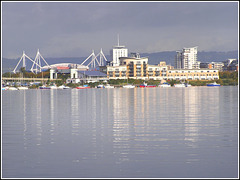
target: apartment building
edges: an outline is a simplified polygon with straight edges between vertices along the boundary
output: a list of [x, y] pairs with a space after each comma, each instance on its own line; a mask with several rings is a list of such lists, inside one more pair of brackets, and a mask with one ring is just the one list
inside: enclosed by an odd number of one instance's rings
[[136, 79], [141, 79], [145, 80], [149, 79], [160, 80], [162, 79], [162, 76], [166, 76], [167, 65], [149, 65], [148, 62], [148, 58], [146, 57], [141, 58], [139, 54], [137, 53], [131, 53], [131, 57], [121, 57], [119, 58], [120, 62], [120, 66], [107, 66], [107, 74], [110, 80], [111, 79], [125, 79], [129, 78]]
[[175, 68], [178, 69], [200, 69], [200, 62], [197, 61], [197, 47], [193, 47], [191, 48], [183, 48], [182, 51], [176, 51], [175, 62]]
[[214, 80], [219, 79], [219, 70], [215, 69], [172, 69], [167, 71], [166, 79], [181, 80]]

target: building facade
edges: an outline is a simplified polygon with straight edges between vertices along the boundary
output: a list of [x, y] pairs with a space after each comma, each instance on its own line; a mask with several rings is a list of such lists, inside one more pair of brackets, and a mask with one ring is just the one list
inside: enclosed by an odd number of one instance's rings
[[215, 80], [219, 79], [219, 70], [215, 69], [172, 69], [167, 71], [166, 79], [173, 80]]
[[119, 66], [120, 64], [119, 58], [122, 57], [128, 57], [128, 49], [124, 47], [126, 46], [120, 45], [119, 44], [119, 37], [118, 39], [118, 45], [113, 47], [114, 48], [110, 50], [110, 52], [111, 60], [112, 60], [110, 64], [112, 66]]
[[137, 53], [131, 53], [131, 57], [120, 57], [120, 65], [118, 66], [107, 66], [107, 74], [109, 79], [128, 79], [126, 78], [137, 79], [147, 80], [151, 79], [156, 80], [162, 80], [165, 76], [166, 78], [166, 72], [168, 67], [165, 62], [160, 62], [160, 64], [158, 65], [149, 65], [148, 62], [148, 58], [146, 57], [141, 58], [139, 54]]
[[83, 71], [75, 69], [71, 69], [71, 77], [66, 80], [67, 83], [90, 83], [90, 82], [92, 83], [102, 81], [107, 81], [108, 79], [106, 74], [99, 71]]
[[60, 64], [56, 64], [50, 65], [51, 69], [50, 70], [50, 80], [55, 79], [57, 79], [57, 75], [60, 74], [71, 74], [69, 75], [73, 78], [75, 78], [75, 77], [77, 73], [77, 71], [85, 71], [89, 70], [89, 67], [87, 66], [82, 65], [78, 64], [68, 63], [58, 63]]
[[175, 68], [178, 69], [199, 69], [200, 67], [200, 62], [197, 61], [197, 47], [194, 47], [190, 48], [183, 48], [182, 51], [176, 51], [175, 62]]
[[216, 69], [218, 69], [219, 71], [223, 71], [223, 69], [224, 63], [222, 62], [209, 62], [211, 63], [207, 62], [205, 63], [200, 63], [200, 68]]

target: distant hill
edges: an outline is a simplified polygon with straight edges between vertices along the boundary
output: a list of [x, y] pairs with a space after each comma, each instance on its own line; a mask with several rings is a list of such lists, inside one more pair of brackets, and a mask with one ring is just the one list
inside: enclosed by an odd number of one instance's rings
[[[198, 61], [203, 62], [221, 62], [226, 60], [230, 58], [238, 58], [238, 52], [237, 50], [235, 51], [224, 52], [220, 52], [210, 51], [211, 52], [199, 51], [198, 54]], [[147, 53], [140, 53], [141, 58], [142, 57], [148, 57], [149, 59], [149, 64], [159, 64], [160, 61], [166, 61], [166, 63], [171, 65], [174, 66], [174, 61], [176, 53], [176, 51], [163, 51], [165, 52]], [[46, 58], [44, 57], [46, 61], [47, 61], [49, 65], [53, 64], [62, 63], [75, 63], [80, 64], [88, 57], [70, 57], [50, 58]], [[3, 58], [2, 61], [2, 73], [8, 72], [13, 70], [17, 64], [20, 59], [20, 57], [17, 59], [11, 59]], [[32, 62], [26, 59], [27, 69], [30, 69], [32, 65]], [[106, 55], [106, 59], [110, 60], [110, 55]], [[23, 63], [21, 61], [21, 63], [19, 66]], [[87, 61], [90, 62], [90, 60]], [[41, 64], [44, 65], [46, 64]]]

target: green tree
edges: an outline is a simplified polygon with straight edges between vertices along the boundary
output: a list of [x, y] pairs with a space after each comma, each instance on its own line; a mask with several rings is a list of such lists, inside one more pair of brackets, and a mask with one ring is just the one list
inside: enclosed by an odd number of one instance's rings
[[20, 70], [21, 73], [25, 74], [26, 72], [26, 71], [25, 67], [21, 67]]

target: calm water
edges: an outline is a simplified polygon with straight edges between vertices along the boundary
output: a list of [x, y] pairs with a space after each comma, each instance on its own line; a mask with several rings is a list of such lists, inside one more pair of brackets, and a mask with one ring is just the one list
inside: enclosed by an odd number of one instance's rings
[[49, 90], [2, 91], [2, 177], [15, 177], [30, 178], [34, 177], [45, 178], [82, 178], [86, 177], [93, 178], [129, 177], [138, 178], [190, 178], [194, 177], [203, 178], [227, 178], [238, 177], [238, 87], [200, 87], [178, 88], [141, 88], [129, 89], [117, 88], [113, 89]]

